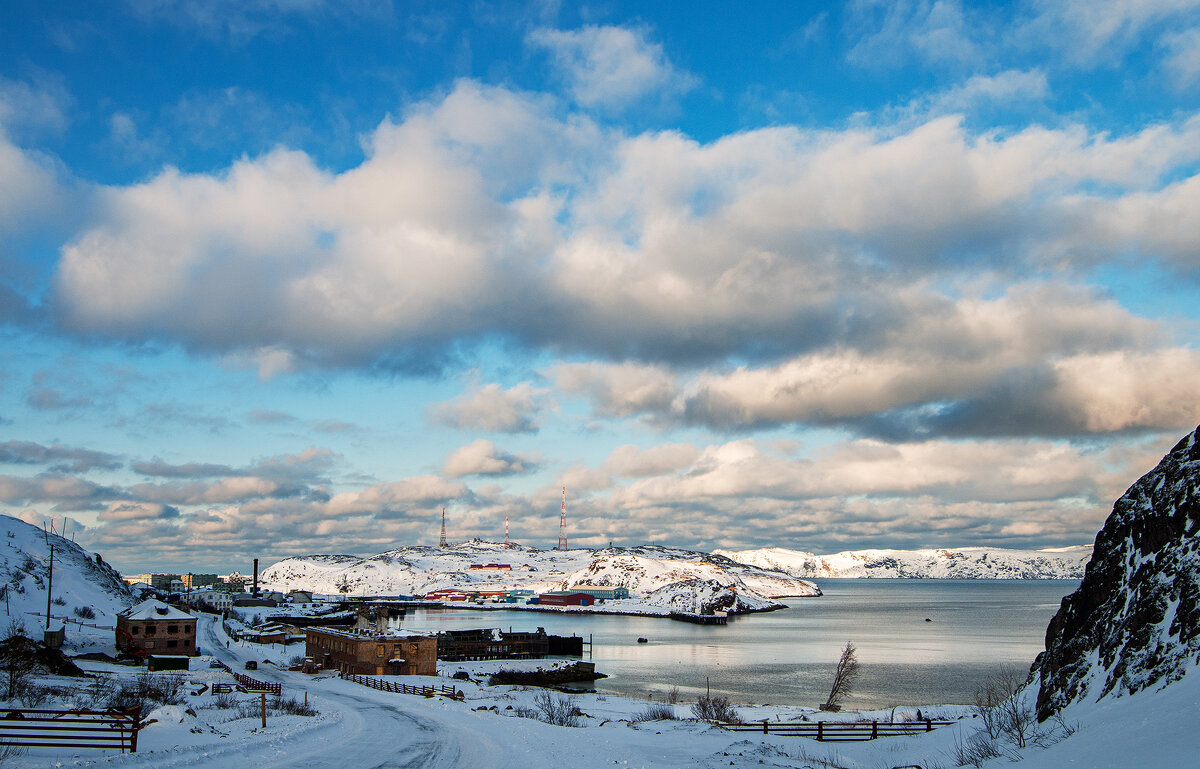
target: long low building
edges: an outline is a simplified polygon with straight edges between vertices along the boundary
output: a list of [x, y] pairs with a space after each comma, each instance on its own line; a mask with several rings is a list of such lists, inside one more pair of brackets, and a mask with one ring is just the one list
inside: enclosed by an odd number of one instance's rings
[[435, 636], [401, 633], [379, 634], [365, 634], [329, 628], [305, 627], [306, 655], [322, 669], [333, 669], [343, 673], [366, 675], [436, 675], [437, 649], [438, 644]]

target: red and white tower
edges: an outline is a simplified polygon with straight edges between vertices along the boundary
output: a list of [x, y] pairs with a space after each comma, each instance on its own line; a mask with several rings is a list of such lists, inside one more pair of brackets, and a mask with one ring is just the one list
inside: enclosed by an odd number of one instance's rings
[[561, 551], [567, 550], [568, 546], [566, 534], [566, 491], [565, 486], [562, 489], [562, 499], [560, 521], [560, 535], [557, 549]]
[[505, 531], [504, 548], [511, 548], [512, 546], [510, 542], [509, 535], [509, 519], [506, 515], [505, 522]]

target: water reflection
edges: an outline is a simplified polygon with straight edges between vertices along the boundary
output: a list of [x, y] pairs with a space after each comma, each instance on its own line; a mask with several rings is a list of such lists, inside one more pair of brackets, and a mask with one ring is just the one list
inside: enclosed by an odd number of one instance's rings
[[[694, 698], [708, 687], [738, 702], [814, 705], [824, 701], [839, 652], [848, 639], [856, 644], [863, 671], [848, 705], [867, 709], [898, 704], [970, 703], [977, 683], [1005, 666], [1026, 670], [1042, 647], [1046, 625], [1063, 597], [1079, 585], [1069, 581], [970, 581], [820, 580], [825, 597], [792, 600], [790, 609], [738, 618], [725, 627], [700, 626], [663, 619], [610, 615], [584, 615], [476, 610], [418, 610], [403, 619], [403, 628], [432, 630], [495, 627], [530, 630], [543, 626], [551, 634], [592, 636], [596, 667], [611, 677], [596, 683], [597, 690], [661, 699], [675, 686], [684, 698]], [[646, 637], [650, 643], [638, 644], [637, 637]]]

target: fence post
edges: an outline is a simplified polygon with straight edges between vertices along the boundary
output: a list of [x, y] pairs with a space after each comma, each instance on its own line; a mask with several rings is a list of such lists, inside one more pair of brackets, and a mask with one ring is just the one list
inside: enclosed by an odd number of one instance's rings
[[265, 728], [266, 726], [266, 703], [265, 699], [266, 691], [260, 692], [261, 704], [261, 709], [262, 727]]
[[763, 732], [764, 734], [768, 734], [768, 719], [763, 719]]
[[928, 732], [932, 731], [932, 728], [931, 719], [927, 718], [926, 721], [926, 731]]
[[817, 738], [818, 742], [823, 741], [823, 728], [824, 722], [820, 720], [817, 724]]
[[873, 740], [878, 737], [878, 721], [873, 721], [872, 726], [871, 739]]
[[140, 728], [141, 720], [141, 711], [140, 706], [135, 706], [133, 709], [131, 730], [130, 753], [136, 753], [138, 732]]

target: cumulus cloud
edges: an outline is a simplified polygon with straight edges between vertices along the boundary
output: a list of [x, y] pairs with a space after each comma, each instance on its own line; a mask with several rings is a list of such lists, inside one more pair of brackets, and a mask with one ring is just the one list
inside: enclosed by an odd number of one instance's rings
[[471, 443], [457, 449], [448, 456], [443, 467], [443, 474], [455, 478], [471, 475], [507, 476], [527, 473], [537, 468], [537, 463], [529, 457], [498, 450], [492, 442], [484, 439], [477, 439]]
[[659, 475], [682, 469], [695, 461], [699, 455], [699, 451], [693, 444], [675, 443], [660, 445], [642, 449], [632, 445], [622, 445], [613, 450], [603, 464], [604, 468], [616, 475], [629, 478]]
[[536, 29], [526, 37], [529, 44], [550, 51], [566, 79], [576, 103], [590, 107], [624, 107], [648, 95], [663, 92], [683, 92], [693, 87], [696, 79], [673, 68], [661, 45], [649, 41], [645, 30], [613, 26], [586, 26], [576, 30]]
[[467, 393], [448, 402], [433, 404], [428, 408], [427, 415], [434, 423], [465, 430], [512, 433], [535, 432], [539, 429], [538, 415], [548, 404], [548, 390], [535, 387], [526, 381], [507, 389], [493, 383], [474, 388]]
[[860, 0], [850, 5], [849, 32], [856, 41], [846, 58], [857, 66], [882, 67], [901, 65], [914, 58], [922, 63], [963, 65], [982, 61], [987, 50], [976, 39], [986, 34], [987, 24], [982, 14], [976, 13], [971, 18], [959, 0], [896, 0], [892, 2], [879, 2], [875, 0]]
[[632, 363], [610, 364], [593, 362], [557, 365], [551, 372], [557, 387], [569, 394], [587, 396], [592, 402], [594, 411], [601, 416], [627, 417], [641, 413], [660, 411], [669, 407], [677, 392], [678, 382], [674, 373], [660, 367]]
[[[785, 126], [748, 131], [703, 144], [669, 131], [624, 137], [575, 118], [563, 119], [541, 98], [463, 80], [448, 96], [415, 106], [400, 122], [387, 121], [368, 137], [368, 159], [337, 175], [318, 168], [306, 154], [283, 149], [235, 163], [224, 175], [183, 174], [169, 169], [145, 183], [105, 191], [97, 223], [64, 248], [55, 280], [54, 305], [67, 328], [122, 339], [170, 339], [254, 364], [264, 377], [313, 366], [384, 367], [429, 372], [469, 345], [500, 337], [531, 347], [645, 363], [708, 364], [731, 355], [776, 359], [816, 348], [865, 347], [894, 326], [899, 316], [955, 301], [946, 288], [961, 271], [1011, 276], [1123, 258], [1132, 249], [1176, 260], [1188, 241], [1187, 225], [1153, 228], [1150, 211], [1157, 195], [1187, 207], [1192, 177], [1162, 184], [1200, 157], [1200, 119], [1185, 118], [1125, 136], [1096, 135], [1077, 125], [973, 136], [956, 117], [935, 118], [914, 126], [814, 131]], [[1115, 222], [1127, 221], [1119, 248], [1104, 245]], [[498, 430], [531, 430], [531, 420], [519, 418]], [[1008, 89], [1034, 87], [1020, 77]]]

